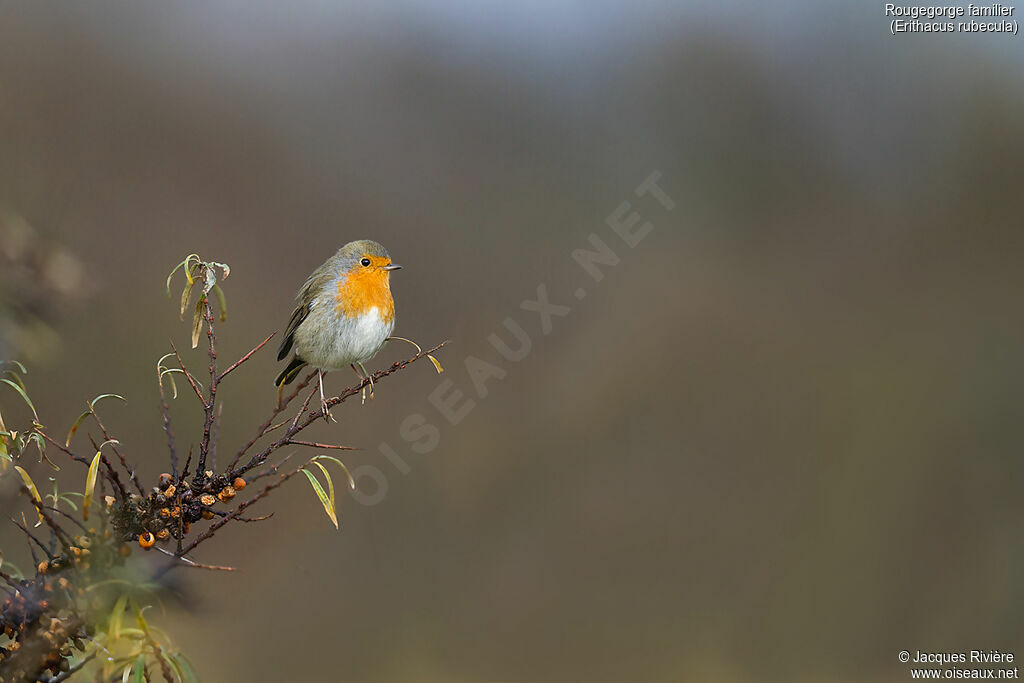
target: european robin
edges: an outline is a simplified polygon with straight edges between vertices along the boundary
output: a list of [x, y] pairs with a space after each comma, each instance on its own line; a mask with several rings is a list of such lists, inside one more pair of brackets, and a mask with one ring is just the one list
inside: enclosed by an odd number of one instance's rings
[[377, 354], [393, 330], [395, 322], [395, 309], [389, 281], [391, 272], [402, 267], [393, 263], [386, 249], [374, 240], [358, 240], [346, 244], [311, 274], [297, 294], [298, 304], [293, 313], [278, 351], [278, 361], [283, 360], [293, 348], [295, 356], [277, 378], [276, 383], [279, 388], [291, 382], [306, 364], [319, 370], [321, 399], [325, 418], [329, 415], [323, 392], [323, 372], [350, 366], [361, 379], [370, 378], [370, 394], [372, 399], [372, 377], [361, 364]]

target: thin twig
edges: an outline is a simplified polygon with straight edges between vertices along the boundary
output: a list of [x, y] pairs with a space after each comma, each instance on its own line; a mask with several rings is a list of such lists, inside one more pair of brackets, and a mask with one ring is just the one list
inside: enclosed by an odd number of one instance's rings
[[70, 548], [73, 544], [70, 538], [64, 530], [57, 524], [49, 513], [46, 506], [39, 500], [34, 497], [26, 486], [21, 485], [22, 493], [28, 497], [45, 523], [55, 535], [65, 549]]
[[197, 562], [189, 558], [172, 553], [162, 548], [156, 547], [160, 552], [182, 562], [185, 566], [202, 569], [225, 571], [237, 571], [237, 568], [226, 566], [210, 565]]
[[286, 455], [281, 461], [266, 468], [247, 480], [250, 484], [260, 479], [276, 474], [281, 468], [285, 464], [292, 458], [295, 453], [295, 451]]
[[290, 439], [284, 443], [287, 445], [296, 445], [322, 449], [343, 450], [360, 450], [355, 447], [335, 445], [316, 442], [311, 442], [300, 440]]
[[208, 398], [204, 403], [205, 420], [202, 440], [200, 444], [196, 475], [193, 477], [192, 484], [194, 490], [199, 490], [205, 484], [207, 463], [210, 447], [211, 431], [215, 417], [216, 394], [218, 385], [216, 341], [213, 310], [208, 298], [203, 298], [204, 313], [206, 320], [210, 363], [209, 368], [210, 382], [208, 390]]
[[71, 667], [68, 671], [61, 673], [49, 680], [53, 683], [56, 683], [60, 681], [64, 681], [70, 678], [75, 673], [80, 670], [94, 658], [98, 655], [99, 650], [97, 649], [86, 656], [79, 662]]
[[251, 447], [261, 438], [267, 433], [285, 424], [287, 420], [273, 427], [270, 427], [274, 420], [318, 374], [314, 371], [297, 384], [293, 392], [286, 398], [276, 404], [270, 416], [258, 427], [256, 435], [238, 451], [228, 468], [230, 470], [234, 470], [240, 460]]
[[[229, 479], [239, 476], [264, 463], [271, 453], [288, 443], [293, 437], [318, 419], [323, 418], [323, 409], [307, 413], [304, 420], [297, 419], [303, 415], [305, 406], [310, 401], [308, 396], [304, 408], [300, 410], [292, 424], [278, 440], [271, 443], [251, 458], [245, 465], [231, 470], [228, 474]], [[398, 362], [387, 368], [376, 372], [372, 374], [372, 379], [375, 383], [417, 361], [434, 353], [448, 343], [442, 342], [434, 347], [405, 360]], [[328, 409], [359, 393], [362, 388], [370, 383], [370, 378], [365, 378], [353, 387], [347, 387], [341, 394], [326, 401]]]
[[92, 445], [100, 455], [101, 461], [107, 468], [108, 477], [117, 487], [120, 493], [121, 500], [127, 500], [128, 496], [127, 491], [121, 481], [117, 472], [113, 467], [106, 455], [102, 453], [102, 449], [100, 445], [96, 444], [95, 440], [90, 433], [89, 438]]
[[172, 340], [171, 345], [172, 349], [179, 363], [179, 367], [185, 375], [198, 398], [205, 408], [206, 402], [195, 380], [185, 367], [182, 359]]
[[177, 457], [174, 433], [171, 427], [170, 411], [162, 384], [163, 383], [158, 381], [158, 385], [160, 396], [160, 407], [162, 419], [163, 429], [167, 437], [172, 476], [177, 478]]
[[276, 330], [262, 342], [225, 370], [219, 375], [218, 380], [223, 380], [226, 376], [251, 357], [273, 338], [276, 334]]
[[217, 467], [216, 452], [219, 435], [219, 428], [222, 423], [223, 401], [217, 406], [217, 411], [211, 431], [209, 457], [209, 469], [216, 471]]
[[56, 507], [46, 506], [45, 507], [46, 510], [58, 513], [64, 516], [70, 521], [79, 527], [83, 532], [88, 533], [88, 529], [80, 522], [71, 515], [64, 511]]
[[145, 495], [144, 490], [136, 475], [134, 468], [129, 467], [126, 458], [118, 447], [116, 440], [112, 439], [101, 420], [97, 412], [93, 408], [91, 415], [103, 434], [105, 441], [111, 442], [111, 447], [120, 460], [122, 465], [139, 492], [143, 496]]
[[[54, 556], [43, 543], [32, 534], [27, 528], [27, 527], [20, 523], [11, 516], [11, 521], [27, 535], [29, 539], [37, 545], [46, 555], [49, 560], [52, 560]], [[33, 562], [37, 561], [33, 550]]]

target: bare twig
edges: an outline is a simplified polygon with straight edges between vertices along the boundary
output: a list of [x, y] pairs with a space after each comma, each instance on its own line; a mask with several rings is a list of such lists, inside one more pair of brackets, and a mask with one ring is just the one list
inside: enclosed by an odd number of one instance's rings
[[185, 367], [184, 363], [172, 340], [171, 346], [178, 362], [180, 368], [186, 377], [198, 398], [205, 408], [206, 402], [195, 380]]
[[134, 468], [129, 467], [126, 458], [118, 447], [116, 440], [112, 439], [101, 420], [97, 412], [93, 408], [91, 415], [104, 436], [105, 441], [111, 442], [111, 448], [118, 457], [122, 465], [137, 489], [141, 495], [145, 495], [144, 490], [136, 475]]
[[44, 522], [56, 536], [66, 550], [70, 548], [73, 544], [70, 538], [64, 530], [57, 524], [49, 513], [47, 507], [34, 497], [26, 486], [22, 485], [21, 488], [22, 492], [33, 504], [42, 518]]
[[[264, 463], [269, 455], [292, 440], [295, 435], [310, 425], [314, 421], [323, 417], [323, 409], [306, 413], [305, 419], [301, 419], [312, 393], [283, 436], [271, 443], [253, 457], [244, 465], [230, 471], [228, 475], [229, 479], [239, 476]], [[448, 342], [442, 342], [431, 349], [394, 364], [384, 370], [380, 370], [372, 374], [374, 384], [382, 379], [435, 352]], [[341, 394], [326, 401], [328, 409], [359, 393], [362, 388], [370, 383], [370, 378], [366, 378], [352, 387], [347, 387]]]
[[167, 437], [172, 476], [177, 478], [177, 457], [174, 434], [171, 426], [170, 411], [162, 384], [162, 382], [158, 382], [158, 386], [160, 395], [160, 407], [162, 418], [163, 429]]
[[116, 485], [119, 492], [121, 500], [125, 500], [129, 497], [127, 491], [121, 481], [117, 472], [113, 467], [106, 455], [102, 453], [102, 449], [89, 434], [89, 438], [92, 445], [100, 455], [101, 461], [106, 466], [107, 477], [112, 483]]
[[317, 376], [317, 372], [313, 371], [297, 384], [295, 388], [291, 394], [276, 404], [270, 416], [258, 427], [256, 435], [246, 444], [239, 450], [229, 466], [227, 470], [233, 470], [244, 455], [257, 441], [270, 431], [273, 431], [287, 422], [287, 420], [272, 427], [270, 427], [274, 420], [297, 396], [303, 389], [309, 385], [313, 378]]
[[50, 679], [51, 683], [55, 683], [69, 679], [73, 674], [80, 670], [98, 655], [99, 649], [97, 649], [84, 657], [81, 661], [69, 668], [68, 671], [63, 672]]
[[250, 484], [265, 477], [274, 475], [292, 458], [295, 453], [293, 452], [286, 455], [281, 461], [266, 468], [255, 475], [251, 476], [248, 480]]
[[[11, 517], [11, 521], [26, 534], [28, 538], [38, 546], [46, 555], [48, 559], [53, 559], [53, 555], [45, 545], [29, 531], [27, 527]], [[36, 561], [36, 559], [33, 551], [33, 560]]]
[[208, 298], [204, 298], [204, 315], [206, 320], [210, 363], [209, 368], [210, 382], [208, 390], [208, 398], [204, 403], [205, 420], [202, 440], [200, 446], [196, 474], [193, 478], [193, 490], [199, 490], [206, 481], [206, 466], [210, 448], [211, 431], [215, 416], [216, 394], [218, 385], [216, 341], [214, 326], [214, 317], [213, 310]]
[[293, 439], [289, 439], [284, 445], [294, 445], [303, 446], [321, 449], [344, 450], [360, 450], [357, 448], [353, 447], [305, 441]]
[[225, 370], [219, 375], [218, 380], [222, 380], [230, 373], [251, 357], [273, 338], [276, 334], [276, 331], [270, 335], [262, 342]]

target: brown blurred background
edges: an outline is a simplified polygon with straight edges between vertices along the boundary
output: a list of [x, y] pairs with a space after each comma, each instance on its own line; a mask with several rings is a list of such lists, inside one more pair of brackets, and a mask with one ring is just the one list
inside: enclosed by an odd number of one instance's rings
[[[105, 405], [106, 420], [150, 477], [165, 468], [154, 378], [154, 361], [189, 332], [163, 291], [166, 272], [190, 251], [232, 265], [221, 357], [231, 360], [287, 321], [298, 284], [334, 249], [354, 238], [378, 239], [405, 268], [392, 279], [401, 334], [426, 344], [452, 339], [440, 356], [457, 390], [476, 395], [462, 361], [474, 355], [508, 370], [459, 425], [446, 424], [426, 398], [441, 380], [422, 363], [384, 382], [366, 407], [347, 403], [314, 436], [364, 448], [345, 460], [378, 466], [389, 486], [379, 505], [341, 504], [342, 532], [335, 533], [304, 483], [282, 490], [272, 521], [231, 530], [198, 557], [243, 568], [238, 574], [179, 573], [188, 601], [161, 620], [207, 680], [475, 681], [908, 681], [899, 650], [1021, 649], [1024, 590], [1020, 444], [1024, 379], [1020, 207], [1024, 151], [1024, 73], [1020, 39], [998, 35], [891, 37], [880, 3], [474, 3], [409, 0], [386, 9], [351, 3], [5, 3], [0, 30], [0, 202], [9, 246], [13, 215], [79, 263], [79, 280], [32, 291], [52, 332], [26, 377], [46, 424], [59, 435], [96, 393], [118, 392], [130, 402]], [[224, 385], [223, 454], [247, 440], [273, 400], [274, 354], [265, 351]], [[623, 258], [596, 286], [569, 257], [594, 232]], [[486, 341], [508, 315], [520, 322], [535, 344], [522, 363], [504, 362]], [[655, 226], [646, 240], [629, 250], [603, 222], [626, 199]], [[410, 413], [422, 413], [442, 431], [435, 451], [416, 455], [397, 433]], [[519, 308], [541, 285], [572, 311], [543, 336], [537, 315]], [[655, 169], [677, 206], [670, 214], [632, 190]], [[197, 442], [202, 427], [185, 395], [174, 406], [179, 443]], [[7, 277], [0, 299], [24, 301], [25, 278]], [[390, 443], [410, 466], [404, 475], [376, 449]], [[404, 347], [388, 347], [374, 366], [409, 355]], [[6, 318], [6, 332], [24, 327], [24, 311]], [[0, 527], [4, 547], [16, 542], [13, 529]]]

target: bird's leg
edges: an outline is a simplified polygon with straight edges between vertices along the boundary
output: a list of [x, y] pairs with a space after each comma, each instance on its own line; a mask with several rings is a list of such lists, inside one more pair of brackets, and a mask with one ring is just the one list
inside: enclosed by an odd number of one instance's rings
[[320, 394], [322, 411], [326, 422], [330, 423], [333, 419], [330, 413], [329, 407], [324, 393], [323, 382], [323, 373], [322, 369], [318, 369], [319, 389]]

